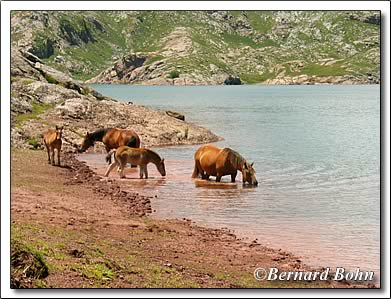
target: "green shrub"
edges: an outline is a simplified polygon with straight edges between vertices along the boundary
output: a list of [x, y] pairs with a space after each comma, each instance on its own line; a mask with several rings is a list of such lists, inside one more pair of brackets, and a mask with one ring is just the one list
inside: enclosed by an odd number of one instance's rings
[[168, 76], [168, 78], [173, 79], [178, 78], [180, 74], [179, 71], [175, 70], [174, 70], [170, 72]]
[[28, 144], [30, 145], [35, 149], [37, 149], [39, 147], [39, 143], [35, 138], [31, 138], [29, 139], [28, 140]]

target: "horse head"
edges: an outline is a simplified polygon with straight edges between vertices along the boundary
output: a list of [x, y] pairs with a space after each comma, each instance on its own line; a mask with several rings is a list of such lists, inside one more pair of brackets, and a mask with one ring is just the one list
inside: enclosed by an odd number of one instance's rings
[[80, 154], [81, 152], [85, 152], [88, 148], [94, 145], [94, 140], [92, 140], [91, 135], [91, 134], [87, 132], [85, 137], [82, 143], [80, 148], [79, 149]]
[[166, 174], [165, 168], [164, 159], [160, 159], [162, 160], [157, 164], [157, 168], [159, 172], [162, 176], [165, 176]]
[[255, 176], [255, 171], [253, 167], [254, 162], [250, 164], [246, 161], [245, 161], [242, 167], [242, 171], [243, 183], [244, 185], [247, 181], [250, 185], [258, 186], [258, 182]]
[[57, 126], [56, 124], [56, 138], [54, 139], [59, 140], [61, 140], [62, 136], [63, 128], [63, 126]]

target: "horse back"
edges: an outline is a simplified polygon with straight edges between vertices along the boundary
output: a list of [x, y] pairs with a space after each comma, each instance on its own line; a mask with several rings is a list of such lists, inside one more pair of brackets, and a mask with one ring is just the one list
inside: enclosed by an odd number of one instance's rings
[[49, 129], [42, 135], [44, 140], [44, 141], [47, 145], [51, 145], [56, 139], [56, 131], [53, 129]]
[[147, 164], [146, 158], [148, 157], [148, 150], [144, 148], [133, 148], [125, 145], [123, 146], [118, 147], [115, 153], [115, 157], [117, 160], [122, 162], [122, 164], [130, 163], [138, 165]]
[[140, 145], [140, 141], [139, 137], [135, 132], [131, 130], [117, 129], [110, 129], [105, 135], [102, 139], [102, 141], [109, 149], [116, 148], [127, 145], [125, 146], [139, 147]]

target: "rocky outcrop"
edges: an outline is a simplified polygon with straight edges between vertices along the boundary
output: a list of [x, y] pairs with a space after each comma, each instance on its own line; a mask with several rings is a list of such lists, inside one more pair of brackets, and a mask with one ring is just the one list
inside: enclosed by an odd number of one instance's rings
[[350, 18], [350, 19], [359, 21], [371, 24], [380, 25], [381, 21], [381, 17], [380, 13], [376, 12], [372, 13], [365, 13], [364, 15], [360, 14], [354, 13], [349, 16]]
[[[15, 147], [42, 147], [41, 133], [48, 128], [57, 125], [64, 125], [64, 150], [69, 151], [76, 151], [86, 133], [104, 127], [132, 128], [141, 136], [142, 146], [185, 144], [212, 142], [220, 139], [207, 129], [198, 126], [169, 116], [163, 111], [157, 111], [141, 106], [118, 102], [110, 98], [101, 95], [87, 86], [46, 65], [31, 53], [13, 51], [13, 66], [11, 90], [11, 116], [12, 120], [11, 133], [11, 144]], [[96, 150], [102, 149], [102, 145], [97, 143]], [[22, 121], [20, 119], [20, 115], [24, 115]]]
[[157, 68], [162, 62], [155, 64], [149, 68], [143, 67], [147, 57], [138, 52], [133, 54], [129, 54], [125, 56], [119, 60], [111, 67], [107, 69], [94, 78], [87, 81], [87, 83], [129, 83], [137, 79], [139, 73], [148, 71], [150, 72]]

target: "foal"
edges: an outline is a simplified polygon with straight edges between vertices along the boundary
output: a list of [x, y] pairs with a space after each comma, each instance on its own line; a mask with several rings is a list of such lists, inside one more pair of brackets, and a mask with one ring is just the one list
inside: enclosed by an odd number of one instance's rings
[[140, 166], [140, 176], [141, 180], [145, 175], [146, 180], [148, 177], [147, 163], [152, 163], [156, 165], [157, 169], [162, 176], [166, 175], [164, 160], [165, 159], [161, 159], [159, 155], [153, 151], [145, 148], [133, 148], [126, 146], [120, 146], [119, 148], [111, 150], [106, 157], [106, 161], [108, 161], [114, 152], [114, 162], [110, 164], [105, 174], [106, 178], [115, 166], [119, 166], [119, 172], [121, 178], [125, 178], [124, 169], [127, 163]]
[[57, 125], [55, 129], [49, 129], [44, 133], [42, 135], [44, 142], [45, 145], [47, 149], [48, 157], [48, 163], [54, 165], [55, 165], [54, 156], [54, 151], [57, 150], [58, 165], [60, 165], [60, 154], [62, 143], [62, 139], [61, 141], [62, 136], [63, 126], [59, 127]]

